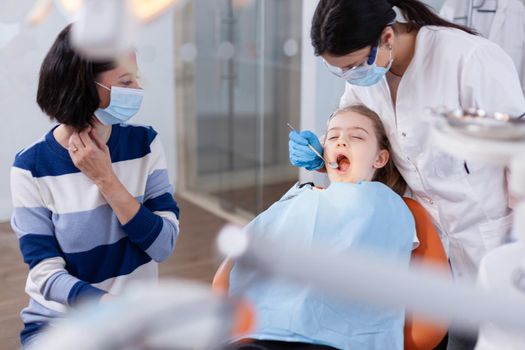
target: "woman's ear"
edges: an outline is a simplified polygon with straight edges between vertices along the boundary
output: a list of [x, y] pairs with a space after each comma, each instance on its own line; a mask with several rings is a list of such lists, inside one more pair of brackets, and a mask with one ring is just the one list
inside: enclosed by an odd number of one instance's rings
[[383, 149], [384, 150], [380, 150], [377, 156], [373, 166], [377, 169], [383, 168], [388, 162], [389, 158], [389, 153], [387, 150]]
[[388, 47], [392, 46], [394, 35], [394, 31], [392, 27], [391, 26], [387, 26], [383, 31], [381, 34], [380, 42], [380, 46], [382, 46], [384, 45]]

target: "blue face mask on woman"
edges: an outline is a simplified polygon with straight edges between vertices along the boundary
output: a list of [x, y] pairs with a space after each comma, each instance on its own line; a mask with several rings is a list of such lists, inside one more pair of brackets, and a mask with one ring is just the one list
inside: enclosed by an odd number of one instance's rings
[[372, 49], [368, 59], [364, 64], [345, 70], [332, 66], [325, 61], [325, 63], [331, 72], [337, 76], [343, 78], [350, 84], [360, 86], [371, 86], [377, 84], [391, 68], [393, 62], [392, 55], [392, 50], [389, 46], [389, 62], [386, 67], [378, 67], [376, 63], [378, 47], [374, 46]]
[[144, 92], [142, 89], [125, 88], [113, 86], [110, 88], [102, 84], [95, 82], [98, 85], [110, 91], [111, 94], [109, 106], [103, 109], [99, 108], [94, 113], [97, 118], [105, 125], [119, 124], [127, 121], [133, 117], [140, 109], [143, 98]]

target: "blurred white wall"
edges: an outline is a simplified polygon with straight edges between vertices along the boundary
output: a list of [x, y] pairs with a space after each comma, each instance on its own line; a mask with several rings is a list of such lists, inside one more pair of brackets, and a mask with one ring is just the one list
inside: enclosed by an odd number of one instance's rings
[[[9, 173], [15, 154], [44, 135], [52, 126], [48, 119], [40, 110], [35, 102], [39, 68], [44, 57], [57, 35], [67, 22], [60, 12], [54, 8], [44, 22], [36, 27], [29, 27], [22, 22], [34, 0], [2, 0], [0, 4], [0, 106], [2, 125], [0, 129], [0, 221], [8, 220], [11, 212], [11, 203], [9, 187]], [[142, 29], [137, 45], [140, 74], [142, 78], [142, 84], [146, 92], [142, 110], [131, 122], [151, 125], [159, 132], [165, 148], [171, 179], [174, 184], [175, 166], [175, 119], [174, 32], [173, 13], [168, 12], [156, 21]]]

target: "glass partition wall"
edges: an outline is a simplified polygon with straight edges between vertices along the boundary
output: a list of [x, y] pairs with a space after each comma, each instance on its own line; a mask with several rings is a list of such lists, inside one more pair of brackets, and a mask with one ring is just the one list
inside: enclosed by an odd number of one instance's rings
[[247, 221], [282, 196], [298, 180], [298, 171], [288, 163], [288, 130], [286, 123], [298, 126], [300, 118], [301, 16], [302, 1], [262, 0], [193, 0], [175, 14], [176, 58], [177, 156], [178, 180], [177, 187], [179, 194], [217, 213], [239, 222]]

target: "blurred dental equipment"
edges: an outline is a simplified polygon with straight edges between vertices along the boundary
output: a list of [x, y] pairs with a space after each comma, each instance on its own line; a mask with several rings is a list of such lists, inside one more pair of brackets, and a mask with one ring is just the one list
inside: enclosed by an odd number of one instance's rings
[[[320, 158], [324, 161], [325, 165], [329, 166], [330, 168], [337, 169], [339, 166], [337, 162], [328, 162], [314, 147], [310, 144], [306, 145]], [[287, 123], [285, 124], [293, 131], [297, 131], [291, 124]]]
[[[525, 310], [525, 296], [511, 294], [504, 290], [490, 291], [468, 284], [451, 282], [449, 276], [439, 271], [420, 266], [412, 266], [407, 272], [406, 267], [395, 264], [381, 256], [357, 251], [347, 255], [336, 255], [330, 250], [307, 248], [298, 244], [287, 248], [286, 256], [280, 255], [274, 247], [281, 243], [270, 240], [247, 238], [241, 228], [228, 226], [221, 231], [219, 241], [232, 243], [230, 247], [222, 243], [219, 247], [224, 255], [231, 258], [242, 268], [253, 269], [295, 282], [306, 284], [324, 293], [353, 302], [361, 302], [379, 306], [405, 307], [408, 312], [413, 312], [438, 322], [457, 321], [458, 327], [467, 332], [475, 330], [480, 322], [491, 322], [507, 330], [507, 335], [520, 334], [525, 326], [525, 319], [522, 315]], [[244, 247], [244, 252], [239, 252], [239, 247]]]
[[85, 0], [77, 16], [77, 19], [73, 25], [71, 39], [73, 44], [80, 53], [91, 59], [104, 59], [113, 58], [125, 53], [131, 49], [136, 36], [137, 26], [136, 20], [131, 14], [130, 3], [120, 0]]
[[[65, 16], [74, 21], [72, 39], [75, 47], [89, 59], [113, 59], [132, 48], [141, 25], [151, 22], [174, 6], [181, 6], [188, 0], [54, 0], [55, 5]], [[27, 20], [31, 25], [36, 25], [44, 21], [53, 5], [53, 0], [38, 0], [28, 15]]]
[[[469, 160], [509, 167], [509, 193], [517, 199], [514, 210], [512, 227], [516, 242], [504, 245], [489, 252], [481, 262], [478, 277], [479, 288], [489, 293], [508, 295], [509, 299], [525, 300], [525, 200], [525, 182], [525, 120], [520, 117], [513, 117], [503, 113], [496, 113], [490, 114], [478, 109], [435, 112], [436, 118], [433, 124], [432, 135], [438, 145], [451, 154]], [[525, 335], [513, 332], [502, 324], [493, 319], [487, 319], [482, 323], [478, 340], [477, 350], [508, 349], [525, 349]]]
[[31, 9], [26, 18], [27, 22], [32, 25], [37, 25], [44, 21], [47, 17], [52, 7], [52, 0], [37, 0]]
[[125, 294], [103, 303], [87, 303], [48, 329], [31, 350], [43, 350], [47, 349], [64, 350], [74, 349], [81, 350], [120, 349], [212, 349], [229, 337], [242, 334], [249, 331], [253, 322], [253, 316], [248, 305], [241, 301], [223, 298], [213, 294], [207, 284], [179, 280], [161, 282], [156, 286], [136, 284], [130, 285]]
[[[521, 118], [525, 115], [518, 117], [511, 116], [506, 113], [500, 113], [488, 114], [485, 110], [472, 108], [467, 110], [456, 109], [454, 110], [436, 110], [430, 111], [445, 120], [449, 127], [449, 131], [456, 132], [472, 137], [492, 140], [513, 141], [525, 141], [525, 119]], [[503, 165], [507, 165], [507, 157], [500, 161], [496, 161], [482, 155], [475, 155], [468, 151], [467, 155], [471, 157], [482, 157], [478, 160]], [[444, 127], [441, 119], [436, 127], [440, 129]], [[520, 146], [516, 143], [515, 146]]]

